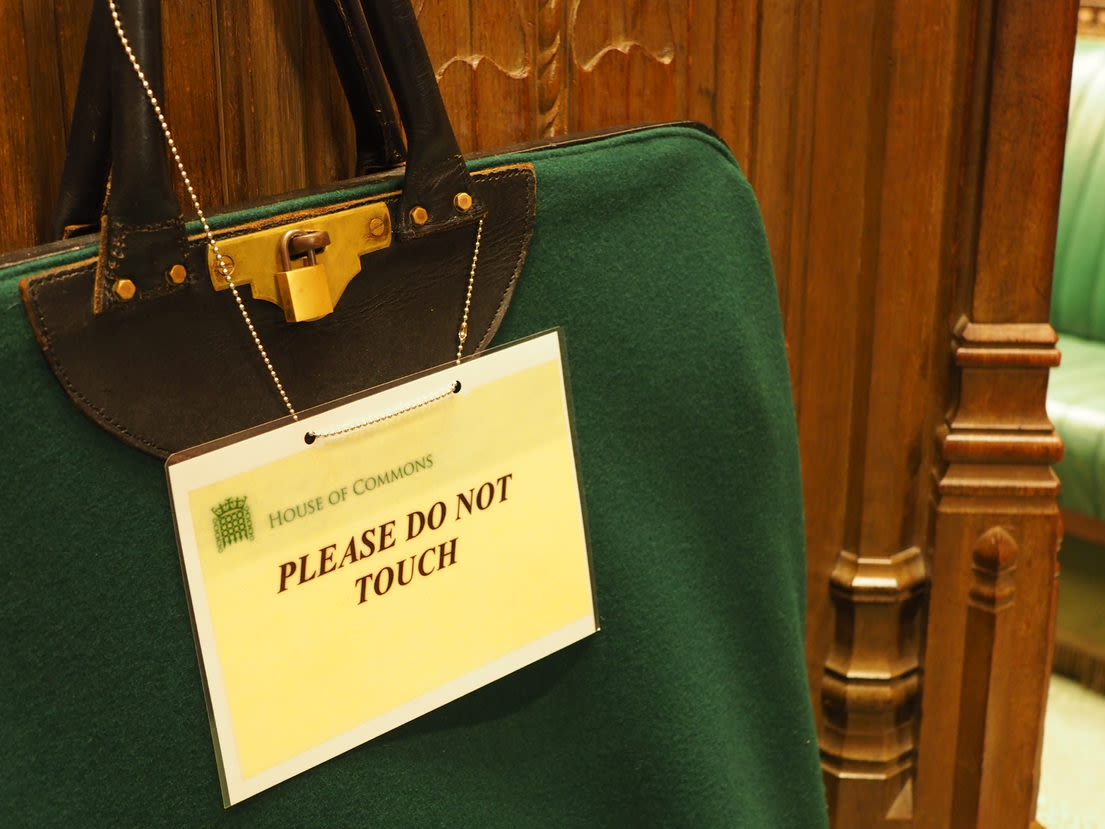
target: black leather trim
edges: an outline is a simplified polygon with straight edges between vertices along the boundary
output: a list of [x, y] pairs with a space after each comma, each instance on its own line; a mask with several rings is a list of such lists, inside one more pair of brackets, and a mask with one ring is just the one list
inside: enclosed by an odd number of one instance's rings
[[146, 224], [137, 224], [104, 217], [101, 231], [94, 292], [93, 311], [97, 314], [127, 305], [117, 297], [113, 289], [121, 279], [128, 279], [140, 286], [138, 297], [132, 303], [143, 303], [180, 288], [166, 278], [170, 268], [177, 264], [188, 264], [188, 249], [185, 226], [179, 215], [163, 221]]
[[[21, 288], [30, 319], [48, 362], [73, 402], [97, 424], [143, 451], [160, 457], [283, 416], [284, 410], [229, 292], [214, 292], [206, 272], [206, 243], [201, 237], [188, 242], [189, 279], [181, 287], [135, 303], [120, 303], [111, 313], [95, 314], [89, 302], [97, 267], [90, 261], [23, 280]], [[448, 361], [454, 356], [476, 228], [469, 223], [414, 241], [396, 240], [390, 248], [364, 257], [362, 273], [350, 283], [334, 314], [312, 324], [287, 324], [278, 307], [245, 297], [259, 333], [295, 406], [303, 410]], [[536, 176], [531, 165], [515, 165], [472, 175], [473, 188], [487, 209], [465, 355], [486, 348], [501, 322], [528, 253], [536, 207]], [[236, 227], [229, 235], [251, 232], [265, 225], [287, 222], [287, 215]], [[304, 212], [306, 217], [350, 207], [348, 202]], [[398, 196], [382, 197], [394, 214]]]
[[[107, 22], [110, 45], [105, 54], [110, 80], [111, 142], [111, 173], [101, 222], [100, 264], [91, 301], [96, 313], [114, 310], [116, 303], [113, 288], [120, 279], [130, 279], [144, 296], [175, 289], [164, 277], [174, 265], [184, 264], [185, 231], [173, 187], [162, 131], [144, 89], [118, 39], [112, 23]], [[142, 0], [115, 0], [132, 49], [154, 93], [163, 102], [161, 3]]]
[[111, 45], [108, 28], [110, 24], [107, 2], [96, 2], [92, 9], [59, 193], [52, 229], [53, 238], [62, 239], [73, 235], [69, 227], [99, 227], [111, 161], [110, 138], [111, 119], [108, 63], [105, 58]]
[[402, 132], [375, 46], [359, 0], [316, 0], [316, 6], [346, 97], [349, 102], [355, 130], [357, 153], [356, 170], [358, 175], [390, 169], [403, 162], [406, 154]]
[[[176, 199], [162, 131], [145, 92], [112, 26], [109, 36], [111, 44], [106, 56], [111, 75], [112, 173], [106, 201], [105, 215], [115, 222], [132, 226], [157, 224], [176, 218], [180, 212]], [[130, 45], [144, 71], [147, 80], [160, 101], [165, 101], [162, 56], [161, 3], [143, 0], [115, 0], [125, 28]]]
[[[401, 238], [411, 239], [472, 222], [483, 213], [484, 208], [474, 190], [442, 98], [435, 73], [410, 0], [371, 0], [363, 6], [385, 72], [396, 100], [407, 138], [408, 155], [402, 196], [392, 225]], [[470, 210], [458, 211], [452, 200], [460, 192], [468, 192], [475, 200]], [[424, 225], [416, 225], [410, 217], [414, 207], [423, 207], [430, 217]]]
[[[714, 130], [701, 122], [689, 121], [676, 121], [671, 122], [631, 125], [539, 139], [499, 148], [471, 153], [465, 156], [468, 163], [487, 158], [513, 156], [518, 163], [524, 163], [527, 153], [594, 143], [619, 136], [640, 133], [662, 128], [675, 127], [694, 130], [724, 143]], [[338, 183], [296, 191], [261, 199], [245, 204], [226, 208], [224, 212], [262, 207], [301, 197], [340, 191], [355, 186], [374, 183], [396, 178], [403, 175], [405, 168], [400, 166], [393, 169]]]

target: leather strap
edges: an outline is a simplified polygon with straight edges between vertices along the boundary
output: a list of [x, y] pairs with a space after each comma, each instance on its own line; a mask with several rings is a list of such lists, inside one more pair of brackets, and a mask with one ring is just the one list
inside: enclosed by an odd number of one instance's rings
[[[366, 17], [377, 45], [382, 63], [397, 103], [408, 141], [408, 158], [405, 182], [395, 229], [400, 238], [412, 238], [468, 222], [485, 212], [476, 195], [445, 108], [435, 74], [410, 0], [367, 0], [364, 4]], [[461, 211], [453, 203], [458, 193], [468, 193], [476, 199], [469, 210]], [[412, 221], [411, 211], [418, 207], [425, 208], [429, 220], [421, 226]]]
[[58, 202], [54, 215], [53, 238], [62, 239], [92, 231], [98, 225], [103, 206], [111, 163], [110, 138], [110, 73], [104, 58], [109, 53], [111, 44], [108, 38], [110, 22], [106, 3], [96, 2], [93, 6], [86, 42]]
[[[112, 173], [108, 190], [105, 214], [112, 220], [134, 226], [163, 223], [177, 218], [180, 212], [174, 192], [161, 129], [140, 83], [124, 51], [117, 42], [108, 53], [111, 78], [111, 121]], [[161, 12], [160, 2], [117, 2], [133, 50], [159, 100], [164, 101]], [[113, 28], [108, 36], [115, 39]]]
[[[131, 280], [146, 297], [155, 297], [174, 290], [166, 278], [171, 268], [184, 263], [188, 239], [173, 187], [161, 129], [142, 87], [109, 19], [107, 37], [113, 42], [106, 53], [109, 87], [111, 170], [101, 222], [100, 251], [93, 307], [98, 314], [120, 303], [114, 289], [124, 280]], [[160, 3], [143, 0], [115, 0], [131, 47], [156, 95], [164, 102]]]
[[355, 129], [357, 153], [356, 171], [358, 176], [393, 168], [403, 163], [406, 153], [402, 134], [375, 46], [359, 0], [316, 0], [316, 8], [324, 29], [352, 115]]

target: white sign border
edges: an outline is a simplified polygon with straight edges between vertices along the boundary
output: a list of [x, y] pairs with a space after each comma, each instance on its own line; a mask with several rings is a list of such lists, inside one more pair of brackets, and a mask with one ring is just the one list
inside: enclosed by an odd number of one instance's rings
[[[562, 334], [558, 328], [472, 357], [458, 365], [448, 365], [417, 378], [292, 421], [285, 420], [171, 456], [165, 466], [201, 674], [204, 683], [225, 808], [231, 806], [581, 640], [599, 630], [597, 609], [563, 628], [494, 661], [274, 767], [247, 778], [242, 773], [228, 699], [192, 521], [180, 518], [190, 515], [190, 493], [224, 479], [229, 465], [237, 476], [305, 450], [304, 434], [336, 430], [351, 422], [368, 421], [402, 409], [455, 382], [461, 382], [460, 396], [513, 374], [562, 358]], [[580, 489], [581, 518], [586, 536], [586, 511]], [[571, 425], [570, 398], [565, 379], [565, 404]], [[572, 456], [578, 479], [578, 457]]]

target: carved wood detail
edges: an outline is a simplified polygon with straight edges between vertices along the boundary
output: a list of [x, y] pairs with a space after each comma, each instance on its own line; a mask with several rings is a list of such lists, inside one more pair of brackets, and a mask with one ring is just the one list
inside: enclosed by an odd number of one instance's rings
[[992, 527], [981, 535], [972, 553], [972, 581], [969, 592], [966, 640], [968, 646], [963, 667], [960, 697], [961, 710], [977, 712], [979, 716], [963, 724], [958, 736], [955, 755], [956, 777], [953, 795], [953, 826], [964, 828], [1009, 825], [996, 820], [1008, 820], [1008, 815], [994, 816], [1002, 799], [1001, 783], [984, 770], [993, 755], [987, 756], [986, 734], [1009, 724], [1002, 721], [999, 712], [1007, 697], [1004, 667], [1011, 659], [1015, 645], [1008, 610], [1013, 603], [1015, 590], [1013, 575], [1019, 550], [1016, 540], [1002, 527]]
[[[809, 214], [804, 224], [803, 260], [789, 262], [805, 269], [806, 279], [784, 287], [789, 339], [798, 356], [795, 375], [810, 530], [810, 619], [808, 649], [816, 696], [822, 704], [823, 762], [834, 827], [959, 827], [953, 802], [975, 804], [986, 826], [1028, 827], [1033, 817], [1043, 712], [1053, 636], [1058, 532], [1057, 483], [1049, 467], [1063, 451], [1044, 410], [1048, 370], [1059, 362], [1054, 333], [1047, 323], [1075, 5], [1069, 1], [1046, 23], [1012, 0], [919, 4], [821, 0], [816, 14], [814, 123], [848, 125], [814, 133]], [[883, 669], [880, 708], [848, 691], [866, 687], [863, 668], [911, 650], [898, 642], [887, 645], [864, 598], [879, 596], [879, 581], [855, 582], [849, 595], [838, 588], [850, 558], [883, 560], [887, 550], [919, 548], [931, 579], [927, 604], [916, 598], [923, 636], [920, 701], [894, 709]], [[1001, 611], [996, 648], [968, 631], [973, 555], [979, 539], [992, 527], [1003, 527], [1019, 544], [1018, 566], [1010, 573], [1019, 601]], [[987, 763], [975, 774], [955, 762], [958, 739], [971, 724]], [[992, 665], [977, 696], [964, 695], [964, 665]], [[881, 622], [892, 635], [904, 626], [886, 607]], [[1009, 173], [1032, 158], [1032, 181]], [[1018, 648], [1001, 647], [1005, 629], [1015, 630]], [[835, 73], [846, 72], [854, 81], [846, 91]], [[818, 279], [818, 273], [848, 274], [841, 280]], [[1022, 111], [1026, 98], [1038, 103], [1030, 115]]]
[[[970, 37], [976, 62], [965, 90], [962, 181], [969, 182], [958, 222], [953, 267], [965, 276], [955, 303], [963, 317], [955, 330], [955, 366], [960, 394], [941, 441], [946, 468], [940, 482], [935, 529], [924, 691], [926, 702], [919, 743], [917, 807], [928, 827], [1022, 827], [1034, 820], [1045, 707], [1054, 643], [1061, 522], [1056, 500], [1059, 484], [1050, 466], [1062, 452], [1046, 414], [1047, 373], [1058, 361], [1054, 332], [1047, 326], [1077, 3], [1068, 0], [1044, 18], [1012, 0], [992, 0], [980, 8]], [[998, 526], [1015, 539], [1019, 551], [1012, 577], [1017, 601], [1001, 610], [994, 640], [969, 634], [974, 551], [979, 537]], [[937, 747], [973, 729], [984, 758], [980, 771], [949, 763]], [[990, 684], [963, 695], [967, 666], [991, 663]], [[1031, 180], [1011, 173], [1009, 165], [1022, 164], [1031, 159]]]
[[415, 8], [460, 145], [464, 151], [502, 146], [518, 142], [518, 135], [532, 136], [535, 120], [535, 53], [533, 12], [519, 0], [505, 0], [499, 2], [420, 0]]
[[566, 63], [564, 56], [566, 51], [566, 40], [562, 35], [565, 21], [564, 8], [560, 0], [539, 0], [537, 12], [537, 123], [539, 136], [549, 137], [563, 133], [567, 128], [566, 106], [562, 106], [562, 98], [564, 94]]
[[573, 58], [575, 65], [585, 72], [593, 72], [604, 57], [615, 52], [627, 55], [632, 51], [638, 51], [660, 64], [671, 64], [675, 57], [675, 20], [686, 20], [687, 0], [622, 0], [616, 3], [605, 0], [571, 0], [567, 32], [573, 47]]
[[942, 698], [948, 685], [955, 686], [957, 702], [935, 716], [956, 739], [955, 763], [949, 768], [928, 767], [927, 783], [939, 785], [937, 799], [949, 827], [987, 829], [1022, 825], [1034, 812], [1037, 769], [1012, 762], [1039, 738], [1051, 656], [1059, 533], [1058, 482], [1050, 466], [1061, 458], [1062, 446], [1045, 414], [1047, 372], [1060, 361], [1054, 332], [1048, 324], [980, 324], [963, 321], [958, 325], [954, 360], [960, 372], [960, 403], [943, 434], [942, 447], [947, 467], [939, 487], [934, 568], [945, 567], [945, 577], [934, 587], [928, 646], [950, 658], [929, 670], [926, 691]]
[[831, 576], [836, 632], [825, 666], [825, 676], [821, 688], [824, 716], [821, 734], [822, 762], [827, 774], [830, 811], [834, 811], [841, 787], [854, 780], [878, 781], [886, 812], [908, 797], [914, 763], [916, 719], [920, 687], [920, 651], [923, 629], [922, 605], [928, 581], [922, 552], [916, 546], [885, 558], [863, 557], [848, 551], [841, 552]]
[[517, 0], [491, 4], [474, 2], [465, 7], [456, 4], [428, 3], [424, 1], [414, 4], [421, 26], [446, 31], [458, 36], [444, 51], [437, 49], [435, 53], [443, 57], [435, 61], [435, 71], [440, 80], [454, 64], [465, 64], [470, 70], [477, 70], [485, 60], [502, 74], [513, 79], [526, 79], [531, 71], [530, 51], [528, 45], [526, 13]]

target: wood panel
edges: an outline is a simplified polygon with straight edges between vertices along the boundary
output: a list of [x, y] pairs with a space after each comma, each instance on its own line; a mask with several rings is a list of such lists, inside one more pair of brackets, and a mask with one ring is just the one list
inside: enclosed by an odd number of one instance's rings
[[[58, 185], [60, 166], [51, 162], [50, 146], [64, 146], [65, 127], [61, 109], [61, 81], [59, 77], [53, 9], [32, 0], [10, 0], [0, 5], [0, 55], [4, 56], [3, 81], [0, 85], [0, 107], [6, 116], [0, 120], [0, 157], [5, 173], [0, 179], [0, 206], [5, 236], [25, 243], [42, 238], [48, 228], [49, 220], [45, 211], [37, 208], [40, 203], [51, 203]], [[39, 102], [43, 104], [41, 113], [36, 109]]]
[[[1060, 450], [1043, 408], [1048, 369], [1058, 357], [1047, 321], [1060, 170], [1076, 3], [1061, 0], [1046, 11], [1012, 0], [418, 0], [415, 4], [463, 149], [489, 149], [538, 137], [636, 122], [692, 118], [708, 123], [727, 141], [758, 192], [775, 262], [799, 418], [808, 529], [808, 662], [831, 813], [836, 828], [1026, 826], [1032, 824], [1045, 684], [1052, 645], [1058, 528], [1052, 463]], [[345, 177], [353, 167], [353, 129], [314, 14], [306, 0], [170, 0], [165, 3], [167, 110], [206, 207], [212, 208]], [[42, 242], [49, 223], [91, 0], [0, 0], [4, 120], [0, 125], [0, 249]]]
[[[229, 199], [229, 185], [223, 150], [223, 112], [212, 107], [211, 91], [218, 90], [218, 32], [216, 24], [217, 0], [194, 0], [188, 3], [167, 3], [163, 5], [164, 31], [173, 33], [178, 40], [192, 44], [188, 51], [167, 48], [164, 58], [165, 84], [165, 110], [171, 127], [178, 135], [180, 151], [194, 185], [204, 202], [214, 198], [224, 203]], [[178, 181], [178, 198], [182, 204], [188, 204], [186, 193]]]

